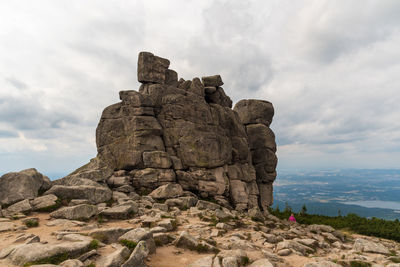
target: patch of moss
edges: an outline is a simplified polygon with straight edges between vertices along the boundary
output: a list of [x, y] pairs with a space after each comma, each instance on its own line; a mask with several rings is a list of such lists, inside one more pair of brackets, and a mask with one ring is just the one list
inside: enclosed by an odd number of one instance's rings
[[96, 267], [96, 264], [92, 262], [93, 263], [91, 263], [85, 266], [88, 267]]
[[37, 210], [39, 212], [51, 212], [59, 208], [60, 206], [61, 208], [62, 203], [61, 199], [57, 199], [55, 204], [47, 207], [42, 208]]
[[107, 235], [106, 235], [102, 233], [93, 233], [95, 234], [91, 234], [91, 238], [92, 236], [93, 240], [96, 240], [104, 243], [108, 243], [108, 239]]
[[134, 248], [138, 245], [137, 244], [136, 242], [124, 239], [120, 241], [121, 244], [125, 246], [131, 250], [136, 249]]
[[390, 260], [395, 263], [400, 263], [400, 258], [398, 257], [389, 257], [389, 261]]
[[89, 244], [89, 250], [97, 249], [99, 246], [99, 242], [100, 244], [99, 240], [95, 239], [93, 239]]
[[171, 220], [171, 225], [172, 223], [173, 230], [176, 230], [178, 226], [178, 222], [177, 219], [173, 219], [175, 220]]
[[208, 246], [205, 245], [201, 243], [199, 243], [195, 248], [195, 250], [199, 253], [204, 253], [208, 252]]
[[250, 262], [250, 260], [248, 256], [243, 256], [245, 257], [241, 257], [241, 265], [244, 266], [249, 264]]
[[368, 267], [372, 266], [371, 263], [364, 262], [360, 261], [351, 261], [350, 264], [351, 267]]
[[107, 206], [107, 207], [111, 207], [112, 205], [115, 201], [111, 198], [110, 200], [109, 198], [109, 200], [105, 202]]
[[39, 226], [39, 222], [37, 220], [31, 219], [30, 220], [26, 220], [24, 223], [28, 228], [37, 227]]
[[57, 265], [62, 262], [69, 259], [70, 258], [68, 253], [61, 253], [63, 254], [58, 254], [53, 256], [42, 259], [35, 261], [26, 263], [22, 266], [26, 267], [34, 265], [47, 264], [52, 264]]

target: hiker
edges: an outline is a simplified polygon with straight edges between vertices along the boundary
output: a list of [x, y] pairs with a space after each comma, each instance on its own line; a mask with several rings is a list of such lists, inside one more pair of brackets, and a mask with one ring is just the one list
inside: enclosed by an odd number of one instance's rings
[[289, 218], [289, 221], [292, 222], [296, 222], [296, 220], [293, 213], [292, 213]]

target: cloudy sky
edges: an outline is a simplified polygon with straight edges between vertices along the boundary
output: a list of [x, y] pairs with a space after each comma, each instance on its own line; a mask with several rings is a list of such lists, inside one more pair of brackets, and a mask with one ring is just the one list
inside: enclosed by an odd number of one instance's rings
[[225, 90], [235, 102], [245, 98], [269, 99], [274, 105], [276, 113], [272, 127], [277, 136], [279, 164], [279, 170], [311, 170], [345, 168], [400, 168], [400, 0], [350, 0], [342, 1], [306, 0], [302, 1], [276, 0], [260, 1], [194, 0], [171, 1], [47, 0], [5, 0], [0, 2], [0, 173], [34, 167], [53, 178], [71, 172], [96, 155], [95, 129], [103, 108], [118, 101], [118, 90], [137, 89], [136, 64], [138, 51], [149, 51], [171, 60], [171, 66], [185, 79], [221, 73]]

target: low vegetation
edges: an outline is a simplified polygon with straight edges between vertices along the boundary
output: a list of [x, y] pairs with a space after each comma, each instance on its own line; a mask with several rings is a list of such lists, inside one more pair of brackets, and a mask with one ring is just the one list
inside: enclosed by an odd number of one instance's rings
[[137, 243], [136, 242], [124, 239], [120, 241], [121, 244], [125, 246], [131, 250], [134, 250], [137, 245]]
[[[349, 214], [345, 216], [337, 216], [333, 217], [320, 215], [308, 214], [306, 213], [306, 209], [305, 205], [301, 212], [295, 216], [298, 223], [310, 225], [311, 224], [322, 224], [329, 225], [336, 229], [340, 229], [364, 235], [379, 237], [394, 240], [400, 242], [400, 221], [396, 219], [392, 221], [376, 218], [364, 218], [354, 214]], [[288, 219], [292, 211], [288, 204], [283, 211], [279, 210], [279, 206], [275, 209], [270, 209], [271, 214], [281, 219]]]
[[27, 266], [46, 264], [52, 264], [56, 265], [70, 258], [68, 253], [63, 253], [54, 256], [31, 262], [24, 264], [24, 267], [29, 267]]

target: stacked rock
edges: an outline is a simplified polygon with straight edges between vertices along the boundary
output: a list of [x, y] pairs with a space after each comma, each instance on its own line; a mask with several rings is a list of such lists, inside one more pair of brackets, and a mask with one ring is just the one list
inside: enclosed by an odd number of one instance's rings
[[258, 187], [260, 192], [260, 203], [263, 209], [265, 209], [272, 204], [273, 200], [272, 189], [272, 184], [276, 177], [277, 158], [275, 154], [276, 148], [275, 136], [273, 132], [269, 127], [272, 121], [274, 113], [274, 109], [271, 103], [267, 101], [257, 100], [241, 100], [235, 105], [234, 109], [238, 114], [243, 124], [245, 125], [247, 134], [249, 139], [249, 143], [252, 156], [252, 162], [255, 168]]
[[[138, 92], [132, 90], [119, 92], [121, 101], [106, 108], [103, 112], [96, 131], [96, 141], [99, 155], [88, 164], [83, 166], [59, 183], [77, 183], [74, 179], [88, 178], [95, 181], [107, 183], [113, 190], [126, 193], [131, 192], [145, 193], [165, 184], [178, 183], [183, 189], [205, 198], [212, 198], [222, 205], [240, 210], [255, 207], [266, 207], [271, 204], [271, 196], [260, 197], [259, 185], [265, 193], [265, 178], [256, 180], [256, 173], [253, 163], [275, 165], [277, 163], [267, 163], [261, 159], [253, 160], [250, 152], [249, 137], [246, 131], [247, 123], [241, 121], [241, 117], [252, 116], [247, 114], [240, 115], [232, 109], [232, 102], [222, 88], [223, 82], [219, 75], [188, 80], [178, 79], [177, 73], [169, 68], [170, 61], [147, 52], [140, 52], [138, 63], [138, 80], [142, 83]], [[261, 157], [256, 150], [254, 157]], [[256, 135], [265, 133], [259, 131]], [[247, 109], [239, 112], [246, 113]]]

